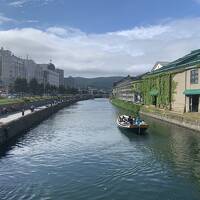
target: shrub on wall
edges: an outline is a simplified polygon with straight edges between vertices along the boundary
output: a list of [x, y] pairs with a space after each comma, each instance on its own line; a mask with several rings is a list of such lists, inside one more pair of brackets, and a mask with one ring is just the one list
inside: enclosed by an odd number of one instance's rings
[[173, 81], [172, 76], [174, 76], [169, 73], [164, 73], [166, 74], [160, 74], [151, 76], [147, 76], [142, 80], [141, 85], [141, 90], [143, 98], [144, 104], [148, 105], [152, 104], [153, 95], [150, 93], [152, 92], [156, 93], [155, 96], [157, 96], [157, 105], [162, 108], [169, 108], [170, 106], [170, 104], [173, 100], [173, 94], [175, 93], [176, 87], [176, 83]]

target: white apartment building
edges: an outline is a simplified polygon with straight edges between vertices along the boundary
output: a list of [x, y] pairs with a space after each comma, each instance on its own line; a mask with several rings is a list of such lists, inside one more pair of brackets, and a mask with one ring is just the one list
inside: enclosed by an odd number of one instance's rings
[[4, 87], [8, 87], [11, 83], [12, 85], [16, 79], [17, 78], [26, 78], [26, 72], [25, 68], [24, 61], [23, 59], [19, 58], [12, 54], [12, 52], [8, 50], [4, 50], [2, 47], [0, 50], [0, 85]]
[[26, 78], [28, 82], [30, 82], [32, 78], [33, 80], [34, 78], [38, 81], [37, 82], [41, 84], [42, 82], [43, 84], [44, 78], [43, 68], [35, 63], [33, 60], [28, 59], [24, 60], [24, 61], [26, 73]]
[[17, 78], [26, 78], [29, 83], [31, 79], [35, 78], [38, 82], [39, 83], [43, 83], [47, 84], [47, 83], [53, 86], [59, 87], [60, 85], [64, 85], [64, 70], [60, 69], [56, 69], [54, 65], [52, 63], [46, 64], [36, 64], [33, 60], [26, 58], [28, 59], [23, 59], [15, 56], [11, 51], [2, 49], [1, 47], [0, 52], [0, 86], [4, 88], [8, 88]]
[[64, 70], [60, 69], [57, 68], [56, 71], [59, 75], [59, 86], [64, 86]]
[[42, 67], [44, 74], [44, 82], [45, 84], [49, 84], [53, 86], [59, 87], [59, 73], [56, 72], [55, 66], [51, 63], [49, 64], [39, 64], [40, 67]]

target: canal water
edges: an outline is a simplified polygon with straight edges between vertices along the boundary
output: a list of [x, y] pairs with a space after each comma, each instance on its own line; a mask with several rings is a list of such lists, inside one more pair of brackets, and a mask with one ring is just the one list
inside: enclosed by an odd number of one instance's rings
[[5, 149], [1, 149], [0, 160], [0, 200], [7, 200], [77, 200], [168, 200], [195, 200], [200, 199], [200, 134], [158, 121], [146, 118], [150, 124], [150, 128], [146, 135], [137, 135], [132, 133], [122, 132], [116, 127], [115, 119], [120, 111], [111, 105], [107, 99], [97, 99], [79, 102], [69, 107], [62, 110], [27, 133]]

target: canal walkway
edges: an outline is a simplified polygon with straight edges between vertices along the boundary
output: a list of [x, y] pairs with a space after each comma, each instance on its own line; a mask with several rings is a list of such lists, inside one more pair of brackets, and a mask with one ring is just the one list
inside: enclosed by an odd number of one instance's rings
[[[22, 116], [22, 112], [18, 112], [10, 114], [5, 115], [1, 117], [0, 118], [0, 125], [1, 125], [12, 122], [14, 120], [16, 120], [28, 115], [32, 113], [30, 109], [28, 109], [24, 111], [24, 116]], [[34, 112], [36, 112], [40, 110], [44, 109], [49, 105], [37, 107], [34, 109]]]

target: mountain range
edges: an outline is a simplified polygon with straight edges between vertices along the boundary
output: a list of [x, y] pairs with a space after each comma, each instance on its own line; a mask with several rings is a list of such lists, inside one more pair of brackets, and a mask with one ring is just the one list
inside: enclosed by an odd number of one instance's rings
[[76, 88], [83, 89], [87, 89], [89, 87], [98, 89], [102, 89], [107, 91], [111, 91], [112, 89], [113, 83], [118, 81], [125, 77], [120, 76], [106, 77], [89, 78], [79, 77], [70, 77], [72, 76], [65, 78], [65, 87]]

